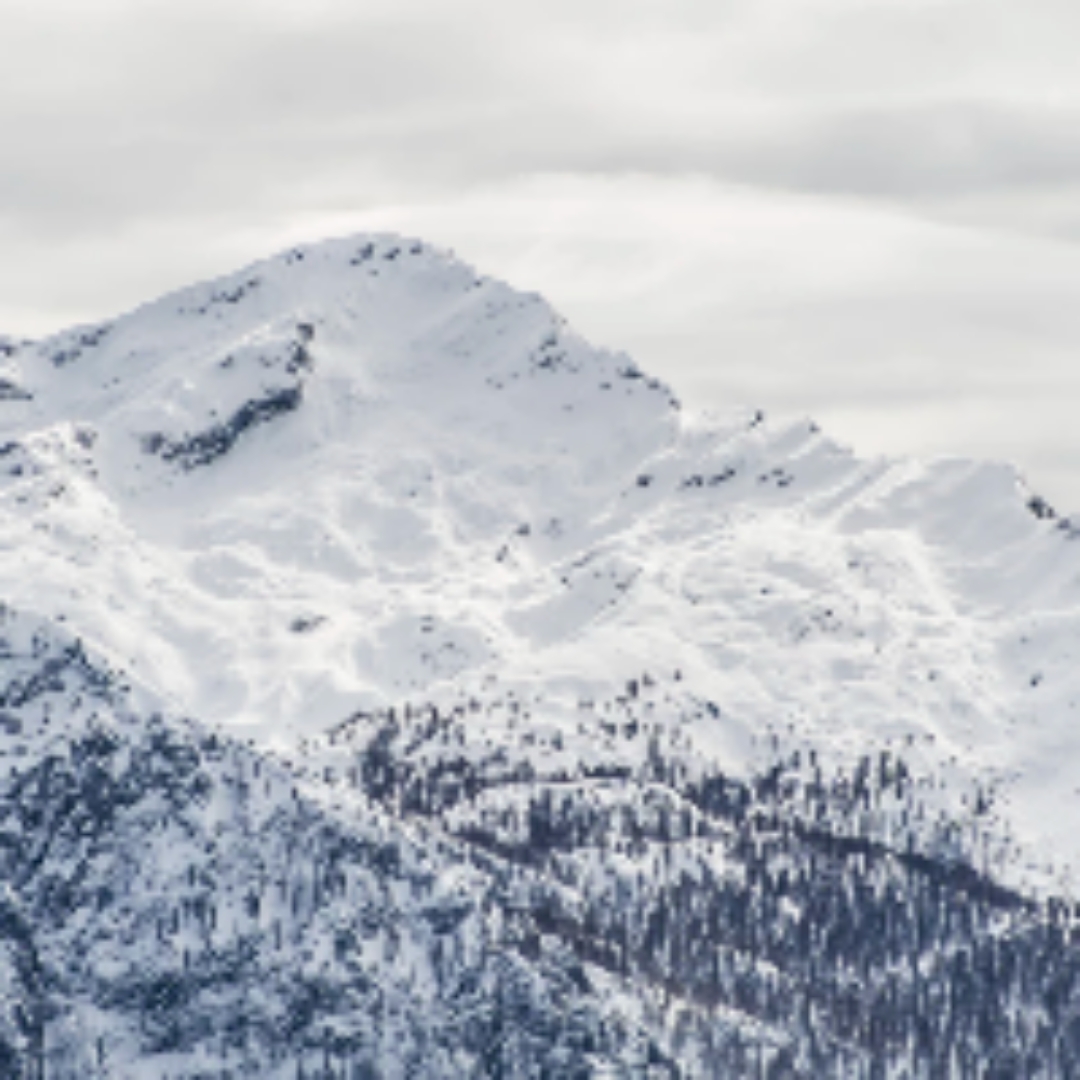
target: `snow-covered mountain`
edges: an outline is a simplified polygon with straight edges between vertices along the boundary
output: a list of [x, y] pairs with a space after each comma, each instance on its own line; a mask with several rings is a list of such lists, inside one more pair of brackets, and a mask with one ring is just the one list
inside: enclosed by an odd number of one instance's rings
[[1080, 528], [1057, 516], [1004, 465], [861, 460], [805, 422], [775, 425], [751, 409], [697, 417], [626, 357], [589, 347], [538, 297], [521, 294], [418, 242], [376, 235], [300, 248], [106, 322], [33, 343], [0, 338], [0, 1073], [14, 1077], [943, 1077], [1080, 1077], [1080, 952], [1072, 940], [1080, 834]]

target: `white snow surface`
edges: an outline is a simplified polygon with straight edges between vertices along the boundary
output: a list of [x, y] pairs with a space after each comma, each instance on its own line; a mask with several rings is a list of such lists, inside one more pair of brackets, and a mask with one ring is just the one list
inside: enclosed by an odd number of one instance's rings
[[875, 748], [902, 748], [964, 801], [975, 785], [994, 784], [1004, 827], [1017, 839], [1016, 879], [1061, 887], [1080, 858], [1080, 528], [1052, 515], [1007, 465], [862, 459], [804, 422], [774, 424], [750, 409], [697, 417], [623, 355], [591, 347], [538, 297], [520, 293], [415, 240], [367, 235], [304, 247], [156, 301], [113, 321], [29, 344], [0, 338], [0, 599], [12, 608], [63, 624], [143, 691], [174, 709], [295, 759], [357, 710], [474, 694], [533, 698], [539, 754], [601, 754], [600, 743], [574, 748], [577, 728], [559, 717], [644, 676], [673, 690], [695, 716], [689, 735], [702, 762], [740, 770], [781, 748], [807, 747], [840, 764]]

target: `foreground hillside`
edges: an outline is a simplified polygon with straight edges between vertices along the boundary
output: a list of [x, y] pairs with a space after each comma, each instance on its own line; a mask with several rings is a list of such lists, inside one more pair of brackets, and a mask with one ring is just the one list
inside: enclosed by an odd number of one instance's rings
[[297, 250], [107, 322], [36, 343], [0, 341], [0, 984], [0, 1074], [16, 1077], [1066, 1077], [1080, 1074], [1080, 1010], [1073, 902], [1080, 819], [1073, 763], [1080, 759], [1080, 530], [1058, 517], [1004, 465], [862, 461], [804, 422], [775, 426], [754, 410], [698, 419], [628, 359], [581, 342], [539, 298], [522, 295], [415, 241], [365, 236]]

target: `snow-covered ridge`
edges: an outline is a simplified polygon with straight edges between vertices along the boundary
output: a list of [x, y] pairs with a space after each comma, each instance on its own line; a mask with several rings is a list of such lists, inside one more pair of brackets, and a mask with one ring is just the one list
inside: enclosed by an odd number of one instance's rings
[[624, 357], [590, 348], [539, 298], [521, 294], [414, 240], [364, 236], [293, 250], [226, 277], [167, 296], [118, 319], [30, 344], [6, 343], [0, 416], [5, 599], [22, 609], [64, 621], [126, 672], [183, 711], [287, 747], [356, 711], [443, 685], [562, 681], [588, 689], [637, 675], [646, 665], [684, 673], [699, 694], [726, 704], [736, 723], [714, 737], [741, 761], [764, 732], [780, 728], [838, 751], [870, 739], [935, 741], [942, 753], [1003, 775], [1020, 766], [1041, 791], [1075, 804], [1066, 774], [1074, 746], [1080, 550], [1070, 523], [1053, 519], [1007, 466], [860, 460], [804, 422], [775, 426], [750, 410], [707, 422], [681, 412], [670, 392]]

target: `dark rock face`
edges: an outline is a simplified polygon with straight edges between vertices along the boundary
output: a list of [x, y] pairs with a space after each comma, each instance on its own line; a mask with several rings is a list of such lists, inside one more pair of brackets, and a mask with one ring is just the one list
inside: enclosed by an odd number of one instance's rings
[[226, 420], [203, 431], [178, 439], [155, 433], [144, 437], [143, 447], [146, 452], [160, 456], [163, 460], [176, 463], [187, 471], [210, 463], [226, 454], [245, 432], [282, 414], [293, 411], [301, 404], [303, 393], [300, 384], [272, 391], [262, 397], [245, 403]]
[[32, 395], [14, 381], [4, 378], [0, 378], [0, 401], [26, 401], [32, 399]]
[[949, 822], [932, 822], [900, 846], [873, 823], [900, 806], [919, 816], [917, 779], [894, 757], [866, 760], [852, 775], [823, 777], [813, 761], [787, 761], [758, 778], [694, 773], [662, 712], [654, 683], [648, 719], [639, 685], [619, 698], [621, 746], [604, 766], [538, 755], [512, 736], [492, 737], [517, 704], [477, 700], [354, 717], [318, 752], [318, 781], [191, 725], [135, 713], [122, 683], [73, 644], [39, 631], [4, 641], [5, 682], [0, 699], [19, 732], [4, 736], [5, 756], [21, 752], [0, 786], [0, 1076], [54, 1079], [133, 1076], [132, 1062], [169, 1077], [806, 1077], [1060, 1078], [1080, 1075], [1080, 952], [1069, 907], [1039, 904], [995, 883], [992, 869], [972, 865], [973, 847], [946, 841]]
[[[227, 351], [213, 366], [218, 377], [252, 378], [254, 384], [246, 389], [245, 397], [235, 406], [214, 404], [207, 415], [193, 424], [194, 431], [152, 431], [141, 436], [141, 450], [188, 472], [209, 465], [228, 454], [240, 440], [254, 429], [299, 409], [304, 401], [304, 382], [316, 366], [309, 348], [316, 329], [309, 323], [300, 323], [289, 337], [265, 348], [254, 346], [236, 351]], [[235, 303], [246, 293], [241, 288], [237, 293], [228, 292], [216, 302]], [[228, 415], [219, 420], [219, 409]]]
[[75, 330], [67, 334], [50, 356], [49, 360], [54, 367], [60, 368], [79, 361], [84, 355], [100, 346], [109, 336], [113, 329], [112, 324], [102, 324], [97, 326]]

